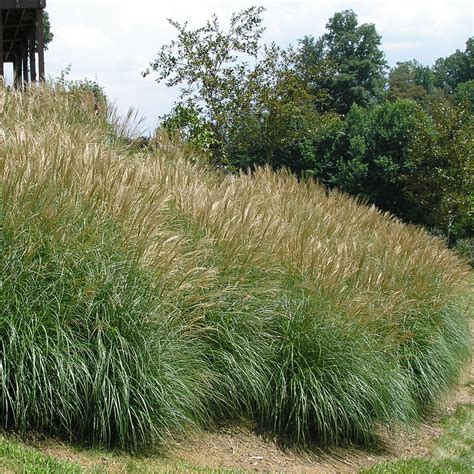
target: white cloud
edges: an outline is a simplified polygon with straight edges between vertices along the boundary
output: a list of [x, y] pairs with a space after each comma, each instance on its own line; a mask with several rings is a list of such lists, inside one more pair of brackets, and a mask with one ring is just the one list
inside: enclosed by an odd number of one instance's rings
[[85, 53], [89, 50], [95, 51], [97, 49], [97, 45], [101, 45], [101, 48], [109, 48], [112, 46], [111, 39], [104, 30], [97, 26], [84, 24], [75, 24], [67, 26], [58, 25], [54, 30], [55, 39], [56, 43], [61, 43], [61, 48], [66, 49], [80, 49]]

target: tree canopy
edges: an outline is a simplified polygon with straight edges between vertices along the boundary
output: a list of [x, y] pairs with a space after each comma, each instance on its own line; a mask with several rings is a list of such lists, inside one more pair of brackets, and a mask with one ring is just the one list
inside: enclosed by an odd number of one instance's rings
[[44, 11], [43, 24], [44, 36], [45, 48], [47, 49], [49, 44], [51, 43], [54, 37], [54, 33], [52, 32], [50, 18], [48, 11]]
[[327, 90], [327, 109], [340, 113], [347, 113], [353, 104], [365, 106], [375, 103], [382, 95], [385, 81], [384, 74], [387, 65], [383, 51], [380, 49], [381, 39], [373, 24], [358, 24], [357, 16], [353, 10], [345, 10], [334, 15], [326, 25], [327, 32], [317, 40], [308, 35], [300, 41], [299, 62], [310, 82], [314, 82], [313, 87]]
[[464, 52], [458, 50], [451, 55], [445, 58], [439, 58], [434, 65], [433, 69], [435, 80], [435, 85], [439, 87], [449, 94], [453, 94], [459, 84], [467, 82], [470, 80], [474, 79], [474, 37], [470, 37], [466, 43], [466, 47]]
[[[169, 18], [168, 22], [177, 30], [177, 38], [161, 48], [156, 59], [151, 64], [152, 70], [156, 72], [158, 82], [164, 81], [169, 87], [180, 86], [181, 90], [179, 106], [174, 112], [182, 113], [189, 109], [191, 115], [196, 112], [208, 122], [219, 144], [228, 136], [228, 130], [232, 125], [234, 120], [242, 110], [248, 109], [254, 97], [256, 84], [255, 73], [248, 61], [257, 57], [259, 41], [263, 32], [261, 13], [265, 10], [261, 7], [251, 7], [232, 15], [229, 28], [224, 30], [215, 14], [203, 27], [192, 30], [188, 29], [187, 23], [182, 24]], [[150, 74], [149, 69], [143, 75]]]

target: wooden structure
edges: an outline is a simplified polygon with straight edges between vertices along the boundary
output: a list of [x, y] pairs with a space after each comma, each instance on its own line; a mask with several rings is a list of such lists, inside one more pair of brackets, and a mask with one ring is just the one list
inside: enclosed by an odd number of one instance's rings
[[0, 77], [4, 77], [4, 63], [13, 63], [14, 77], [14, 85], [18, 87], [27, 82], [36, 82], [38, 77], [41, 81], [45, 81], [45, 67], [44, 52], [45, 48], [43, 22], [43, 13], [46, 6], [46, 0], [0, 0]]

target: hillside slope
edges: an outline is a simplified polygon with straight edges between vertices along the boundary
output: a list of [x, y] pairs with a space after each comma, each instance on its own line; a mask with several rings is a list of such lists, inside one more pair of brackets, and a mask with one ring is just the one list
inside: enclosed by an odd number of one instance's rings
[[0, 329], [2, 378], [0, 416], [5, 427], [39, 430], [97, 444], [136, 448], [152, 441], [167, 442], [173, 435], [193, 427], [210, 427], [242, 418], [250, 419], [262, 430], [283, 439], [304, 443], [374, 442], [378, 426], [417, 420], [457, 378], [470, 349], [465, 310], [458, 303], [469, 287], [469, 268], [437, 239], [334, 191], [328, 194], [316, 184], [300, 182], [285, 171], [258, 170], [252, 175], [224, 176], [195, 163], [189, 151], [158, 137], [148, 150], [138, 150], [120, 140], [104, 116], [96, 115], [93, 95], [43, 88], [19, 93], [0, 90]]

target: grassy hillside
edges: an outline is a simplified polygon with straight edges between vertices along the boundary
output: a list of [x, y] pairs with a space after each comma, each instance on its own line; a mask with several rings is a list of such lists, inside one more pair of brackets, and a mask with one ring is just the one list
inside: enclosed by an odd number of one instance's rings
[[246, 416], [267, 432], [293, 441], [327, 443], [373, 441], [378, 427], [418, 419], [456, 379], [470, 349], [465, 310], [459, 302], [469, 287], [469, 268], [439, 240], [336, 192], [328, 194], [315, 183], [301, 183], [288, 173], [262, 169], [249, 176], [222, 176], [195, 162], [189, 152], [165, 139], [157, 139], [150, 150], [138, 151], [119, 140], [104, 116], [96, 115], [92, 95], [44, 88], [23, 93], [0, 91], [0, 352], [1, 375], [0, 416], [4, 427], [40, 430], [96, 444], [135, 448], [153, 441], [165, 442], [173, 434], [193, 426], [209, 427]]

